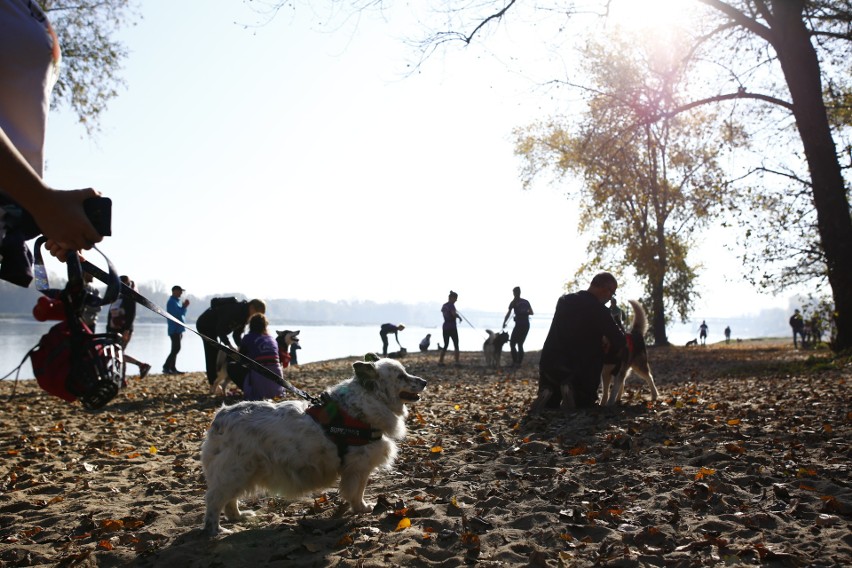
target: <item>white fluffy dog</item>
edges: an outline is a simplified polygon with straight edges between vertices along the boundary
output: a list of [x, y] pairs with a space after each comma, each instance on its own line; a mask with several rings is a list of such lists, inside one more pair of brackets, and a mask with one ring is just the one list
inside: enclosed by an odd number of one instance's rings
[[[390, 466], [397, 454], [396, 441], [405, 436], [406, 402], [417, 401], [426, 384], [426, 380], [409, 374], [398, 361], [371, 356], [353, 364], [355, 376], [325, 391], [322, 396], [325, 406], [310, 407], [306, 401], [269, 402], [265, 401], [247, 401], [221, 408], [214, 418], [201, 448], [201, 460], [207, 483], [204, 531], [210, 535], [231, 531], [220, 528], [219, 517], [223, 509], [227, 520], [235, 521], [253, 512], [241, 513], [238, 507], [238, 497], [264, 490], [292, 499], [331, 486], [340, 477], [340, 495], [356, 513], [366, 513], [372, 509], [364, 500], [364, 492], [370, 474], [377, 468]], [[330, 423], [321, 425], [320, 420], [330, 418]]]

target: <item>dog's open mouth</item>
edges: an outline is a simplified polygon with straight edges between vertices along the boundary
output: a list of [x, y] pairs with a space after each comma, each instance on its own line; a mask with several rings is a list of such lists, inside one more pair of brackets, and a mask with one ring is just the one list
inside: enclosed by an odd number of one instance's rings
[[416, 401], [420, 400], [420, 396], [418, 393], [406, 392], [401, 392], [399, 396], [400, 396], [400, 399], [407, 401]]

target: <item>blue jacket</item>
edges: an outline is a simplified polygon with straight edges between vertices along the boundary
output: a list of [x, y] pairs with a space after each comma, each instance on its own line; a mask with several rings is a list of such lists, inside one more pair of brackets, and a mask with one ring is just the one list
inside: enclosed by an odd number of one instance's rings
[[[187, 307], [183, 307], [181, 300], [175, 296], [171, 296], [167, 303], [166, 312], [182, 322], [185, 322], [185, 318]], [[168, 334], [171, 335], [184, 332], [185, 328], [177, 323], [167, 320], [168, 328]]]

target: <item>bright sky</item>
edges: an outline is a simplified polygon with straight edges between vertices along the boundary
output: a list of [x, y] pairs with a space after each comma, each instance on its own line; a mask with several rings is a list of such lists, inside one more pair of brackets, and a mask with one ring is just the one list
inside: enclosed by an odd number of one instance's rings
[[[178, 283], [195, 295], [236, 292], [259, 298], [442, 302], [451, 288], [460, 293], [459, 309], [505, 310], [516, 284], [539, 311], [549, 312], [583, 258], [584, 242], [576, 233], [575, 207], [556, 186], [522, 191], [511, 136], [512, 129], [548, 115], [558, 94], [540, 88], [537, 77], [514, 72], [493, 52], [511, 53], [524, 43], [520, 30], [499, 36], [511, 44], [453, 48], [426, 61], [418, 73], [406, 77], [406, 66], [416, 54], [402, 40], [420, 33], [363, 16], [357, 29], [321, 30], [319, 17], [300, 4], [295, 13], [287, 8], [265, 26], [245, 28], [259, 19], [244, 2], [233, 0], [144, 0], [139, 24], [121, 34], [130, 51], [123, 75], [128, 84], [103, 117], [103, 132], [93, 142], [67, 110], [52, 115], [48, 137], [46, 178], [57, 188], [95, 187], [113, 200], [113, 235], [101, 247], [120, 271], [140, 282], [160, 281], [166, 288]], [[706, 268], [699, 283], [704, 297], [695, 318], [752, 314], [766, 307], [788, 307], [787, 299], [757, 294], [739, 280], [741, 265], [709, 238], [700, 251]], [[639, 297], [639, 285], [623, 283], [620, 298]]]

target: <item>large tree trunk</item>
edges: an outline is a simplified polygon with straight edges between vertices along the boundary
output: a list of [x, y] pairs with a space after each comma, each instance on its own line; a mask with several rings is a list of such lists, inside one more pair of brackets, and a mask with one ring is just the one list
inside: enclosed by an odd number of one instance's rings
[[651, 316], [651, 329], [654, 339], [654, 345], [659, 346], [669, 345], [666, 330], [665, 303], [665, 276], [666, 272], [665, 265], [665, 251], [659, 254], [660, 259], [653, 273], [649, 278], [650, 282]]
[[828, 119], [823, 98], [820, 65], [803, 19], [803, 0], [772, 0], [772, 6], [775, 17], [771, 27], [771, 42], [776, 52], [788, 86], [793, 104], [793, 112], [802, 142], [812, 181], [812, 191], [821, 242], [827, 262], [828, 279], [832, 290], [836, 313], [837, 338], [834, 350], [843, 350], [852, 347], [852, 221], [843, 177]]

